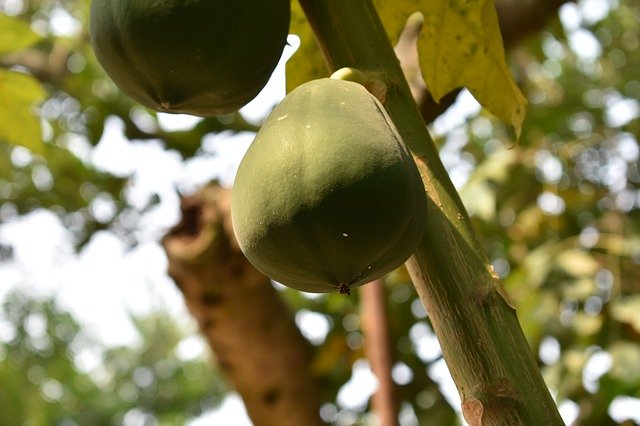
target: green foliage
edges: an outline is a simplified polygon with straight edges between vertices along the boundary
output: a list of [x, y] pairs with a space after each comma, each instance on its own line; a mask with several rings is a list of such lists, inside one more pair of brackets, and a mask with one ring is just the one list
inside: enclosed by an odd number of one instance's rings
[[[18, 213], [27, 213], [34, 208], [41, 207], [53, 209], [62, 209], [67, 212], [83, 210], [88, 208], [92, 200], [100, 193], [113, 195], [116, 200], [124, 186], [125, 180], [98, 171], [94, 168], [84, 163], [77, 157], [67, 150], [56, 146], [46, 146], [46, 161], [41, 157], [34, 157], [25, 152], [20, 152], [24, 159], [11, 161], [11, 148], [0, 146], [0, 182], [6, 187], [3, 195], [4, 201], [13, 203]], [[78, 183], [88, 182], [82, 191], [78, 191]], [[121, 203], [117, 202], [119, 208]]]
[[[24, 73], [10, 70], [0, 69], [0, 140], [11, 144], [24, 146], [35, 152], [42, 153], [41, 129], [39, 119], [32, 114], [33, 107], [45, 98], [45, 91], [37, 80]], [[0, 14], [0, 28], [4, 29], [0, 33], [0, 59], [7, 54], [17, 52], [30, 46], [42, 38], [32, 31], [27, 23], [19, 19]]]
[[39, 120], [30, 112], [35, 103], [43, 100], [45, 94], [41, 85], [31, 76], [18, 72], [0, 69], [0, 139], [13, 144], [23, 146], [37, 153], [42, 153], [42, 145], [41, 130]]
[[0, 36], [0, 56], [19, 51], [32, 45], [41, 40], [40, 36], [33, 32], [27, 23], [21, 20], [0, 13], [0, 28], [4, 28]]
[[[377, 279], [401, 265], [415, 249], [425, 227], [426, 199], [419, 172], [380, 102], [360, 84], [332, 79], [321, 79], [306, 83], [289, 94], [270, 114], [241, 162], [234, 184], [231, 207], [235, 233], [241, 248], [249, 260], [266, 275], [282, 283], [304, 291], [350, 293], [350, 289]], [[394, 205], [394, 209], [378, 209], [384, 205]]]
[[[411, 407], [420, 424], [435, 424], [445, 426], [457, 426], [461, 423], [457, 414], [443, 394], [438, 382], [425, 372], [443, 362], [427, 317], [419, 301], [415, 299], [415, 291], [405, 268], [400, 268], [386, 276], [386, 292], [388, 323], [392, 345], [391, 350], [395, 366], [407, 366], [409, 380], [398, 383], [396, 388], [398, 400]], [[289, 305], [295, 307], [300, 311], [308, 311], [324, 315], [330, 326], [329, 331], [323, 341], [317, 343], [313, 366], [313, 370], [320, 382], [321, 399], [338, 413], [356, 418], [352, 425], [367, 424], [366, 415], [371, 406], [367, 404], [363, 407], [353, 409], [342, 407], [337, 400], [338, 392], [350, 376], [355, 362], [366, 357], [360, 310], [359, 292], [354, 292], [348, 298], [336, 293], [317, 294], [312, 297], [294, 290], [287, 290], [283, 294]], [[324, 419], [336, 423], [336, 417]]]
[[51, 300], [35, 300], [13, 292], [5, 298], [0, 311], [0, 324], [2, 331], [0, 342], [0, 412], [3, 424], [9, 426], [30, 423], [41, 425], [73, 423], [72, 424], [120, 425], [126, 416], [136, 413], [150, 421], [154, 419], [160, 424], [180, 424], [217, 404], [225, 390], [207, 359], [182, 360], [176, 356], [177, 345], [188, 335], [182, 330], [178, 329], [171, 318], [157, 314], [132, 319], [143, 342], [133, 347], [105, 347], [84, 331], [69, 313], [63, 311]]
[[[0, 198], [3, 208], [2, 221], [6, 221], [18, 214], [25, 214], [40, 207], [52, 209], [75, 234], [77, 244], [84, 244], [96, 230], [111, 228], [131, 242], [131, 232], [144, 209], [127, 206], [123, 198], [127, 180], [96, 169], [90, 158], [91, 147], [100, 141], [108, 117], [117, 117], [124, 125], [124, 134], [131, 139], [157, 140], [186, 157], [193, 156], [200, 148], [202, 138], [211, 133], [226, 131], [256, 131], [257, 126], [248, 122], [237, 113], [201, 121], [190, 131], [166, 131], [160, 128], [155, 114], [134, 108], [134, 103], [120, 92], [104, 73], [95, 58], [87, 38], [88, 2], [76, 1], [65, 2], [64, 8], [47, 0], [25, 3], [29, 8], [13, 19], [1, 14], [2, 19], [20, 24], [0, 25], [0, 40], [12, 40], [12, 53], [0, 58], [0, 80], [8, 76], [10, 84], [0, 84]], [[85, 30], [61, 36], [55, 35], [48, 21], [55, 13], [68, 18]], [[106, 200], [114, 206], [114, 216], [107, 218], [96, 218], [92, 207], [96, 200]], [[36, 38], [27, 26], [34, 13], [38, 13], [41, 33], [47, 34]], [[37, 93], [40, 103], [31, 103]]]
[[[623, 1], [608, 16], [582, 29], [593, 34], [603, 51], [596, 57], [585, 57], [581, 49], [571, 44], [572, 30], [554, 26], [517, 51], [527, 94], [532, 101], [519, 146], [512, 146], [502, 125], [482, 114], [471, 119], [443, 141], [443, 153], [456, 144], [463, 144], [465, 164], [473, 164], [474, 170], [461, 193], [484, 240], [485, 247], [501, 274], [518, 310], [520, 321], [535, 352], [539, 353], [547, 383], [556, 390], [559, 401], [574, 400], [580, 407], [578, 425], [614, 424], [607, 409], [613, 400], [622, 395], [640, 397], [639, 364], [634, 364], [640, 345], [635, 309], [640, 271], [640, 207], [636, 198], [640, 184], [638, 172], [638, 119], [634, 112], [612, 109], [618, 100], [637, 99], [637, 56], [634, 52], [640, 35], [639, 21], [627, 18], [640, 16], [640, 7], [633, 1]], [[595, 375], [593, 364], [606, 365], [611, 360], [611, 367]]]

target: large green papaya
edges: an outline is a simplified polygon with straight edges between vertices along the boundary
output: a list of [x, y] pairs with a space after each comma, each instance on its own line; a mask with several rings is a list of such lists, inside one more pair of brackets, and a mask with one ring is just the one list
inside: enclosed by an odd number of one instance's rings
[[424, 231], [426, 214], [426, 195], [418, 170], [396, 129], [380, 102], [362, 86], [352, 82], [330, 79], [320, 79], [303, 84], [291, 92], [269, 115], [240, 164], [232, 191], [231, 211], [235, 235], [244, 254], [256, 268], [269, 277], [288, 286], [307, 292], [332, 292], [350, 293], [350, 288], [376, 279], [401, 265], [415, 249]]
[[93, 47], [98, 60], [118, 87], [127, 95], [146, 106], [162, 112], [185, 113], [201, 116], [214, 116], [232, 112], [242, 107], [257, 95], [267, 82], [281, 56], [288, 34], [290, 15], [290, 0], [92, 0], [90, 12], [90, 34]]

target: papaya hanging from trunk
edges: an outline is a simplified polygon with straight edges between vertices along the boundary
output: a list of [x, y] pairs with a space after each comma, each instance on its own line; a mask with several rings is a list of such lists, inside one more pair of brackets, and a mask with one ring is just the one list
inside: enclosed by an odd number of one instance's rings
[[376, 279], [400, 266], [415, 249], [424, 232], [426, 213], [426, 195], [418, 170], [396, 129], [380, 102], [362, 86], [352, 82], [330, 79], [320, 79], [301, 85], [293, 91], [271, 112], [241, 162], [235, 181], [232, 196], [232, 217], [235, 234], [242, 250], [255, 267], [274, 280], [303, 291], [349, 293], [350, 288]]
[[236, 111], [255, 97], [266, 84], [281, 56], [288, 34], [290, 15], [290, 0], [92, 0], [90, 12], [90, 37], [97, 59], [117, 86], [127, 95], [143, 105], [161, 112], [184, 113], [200, 116], [216, 116]]

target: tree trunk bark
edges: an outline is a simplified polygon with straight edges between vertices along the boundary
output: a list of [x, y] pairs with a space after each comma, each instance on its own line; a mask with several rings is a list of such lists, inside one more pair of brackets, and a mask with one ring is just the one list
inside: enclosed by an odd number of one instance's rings
[[249, 416], [256, 426], [280, 426], [321, 425], [317, 387], [311, 372], [312, 348], [299, 332], [290, 313], [271, 284], [270, 280], [253, 268], [241, 253], [233, 236], [229, 212], [229, 190], [210, 185], [197, 194], [183, 200], [181, 223], [166, 235], [163, 242], [169, 261], [169, 273], [183, 293], [187, 306], [216, 355], [219, 365], [227, 378], [243, 398]]
[[377, 280], [360, 287], [361, 311], [365, 353], [370, 363], [372, 370], [378, 381], [378, 388], [373, 396], [372, 407], [381, 425], [386, 426], [398, 426], [398, 410], [395, 387], [392, 377], [393, 356], [392, 351], [393, 344], [389, 339], [389, 332], [386, 305], [386, 294], [383, 280]]

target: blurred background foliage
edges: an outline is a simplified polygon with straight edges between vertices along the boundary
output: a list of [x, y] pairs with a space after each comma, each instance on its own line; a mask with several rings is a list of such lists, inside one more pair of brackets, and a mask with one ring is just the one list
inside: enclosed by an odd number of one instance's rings
[[0, 312], [0, 414], [3, 425], [73, 425], [150, 424], [151, 419], [162, 424], [181, 424], [218, 404], [225, 390], [224, 385], [215, 373], [208, 358], [180, 359], [178, 347], [187, 333], [175, 326], [172, 318], [160, 312], [143, 317], [135, 317], [133, 322], [142, 340], [136, 347], [107, 347], [94, 340], [69, 313], [61, 310], [52, 299], [35, 300], [16, 291], [5, 296]]
[[[476, 106], [459, 112], [470, 96], [463, 92], [454, 106], [431, 125], [443, 159], [469, 210], [486, 250], [517, 307], [521, 323], [565, 418], [579, 425], [635, 424], [640, 420], [640, 170], [638, 166], [640, 123], [640, 4], [634, 0], [585, 0], [567, 3], [545, 29], [509, 51], [509, 60], [530, 104], [521, 139], [514, 143], [509, 128]], [[160, 205], [177, 212], [177, 199], [160, 194], [135, 198], [136, 174], [107, 167], [94, 160], [108, 123], [114, 117], [123, 136], [187, 163], [217, 156], [204, 143], [213, 134], [231, 135], [255, 131], [258, 127], [240, 114], [196, 121], [189, 129], [171, 130], [162, 126], [162, 116], [139, 107], [119, 93], [98, 66], [87, 41], [88, 0], [0, 0], [0, 249], [0, 269], [15, 262], [12, 243], [4, 240], [2, 231], [35, 211], [47, 210], [68, 232], [73, 256], [81, 256], [84, 247], [99, 231], [113, 234], [131, 248], [145, 238], [157, 241], [168, 225], [163, 222], [150, 237], [141, 232]], [[187, 360], [176, 357], [176, 346], [195, 332], [178, 328], [162, 309], [132, 320], [142, 339], [138, 345], [107, 347], [94, 339], [72, 315], [58, 307], [55, 294], [35, 297], [25, 285], [6, 293], [0, 281], [0, 417], [5, 424], [180, 424], [217, 404], [226, 392], [224, 382], [206, 356]], [[447, 394], [443, 360], [429, 322], [404, 269], [387, 277], [386, 288], [395, 362], [393, 373], [402, 403], [401, 424], [459, 425], [455, 396]], [[322, 418], [339, 425], [367, 424], [370, 395], [353, 395], [349, 384], [366, 369], [357, 297], [312, 296], [281, 289], [304, 333], [317, 348], [314, 368], [323, 385]], [[175, 185], [174, 191], [194, 187]]]

